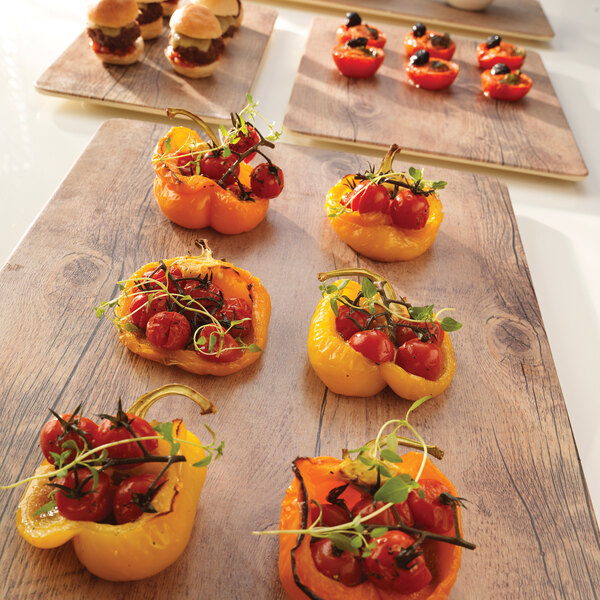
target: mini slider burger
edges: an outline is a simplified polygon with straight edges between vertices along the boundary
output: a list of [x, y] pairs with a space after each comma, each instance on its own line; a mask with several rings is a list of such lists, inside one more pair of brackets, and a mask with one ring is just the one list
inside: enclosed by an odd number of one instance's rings
[[163, 10], [163, 14], [165, 17], [169, 17], [174, 13], [177, 8], [179, 0], [166, 0], [162, 2], [161, 2]]
[[175, 11], [170, 20], [171, 32], [169, 38], [169, 44], [165, 50], [165, 54], [176, 72], [187, 77], [194, 78], [208, 77], [213, 73], [222, 54], [225, 46], [221, 34], [221, 28], [219, 22], [212, 12], [203, 6], [196, 4], [189, 4]]
[[243, 12], [240, 0], [192, 0], [192, 2], [207, 7], [217, 18], [221, 27], [221, 34], [225, 41], [231, 38], [242, 22]]
[[160, 0], [138, 0], [137, 3], [139, 11], [137, 18], [141, 31], [142, 39], [147, 40], [155, 39], [160, 36], [163, 30], [163, 8]]
[[105, 63], [124, 65], [135, 63], [140, 57], [143, 51], [144, 45], [139, 26], [136, 21], [138, 10], [136, 0], [99, 0], [98, 2], [88, 7], [88, 27], [87, 31], [92, 49], [98, 58]]

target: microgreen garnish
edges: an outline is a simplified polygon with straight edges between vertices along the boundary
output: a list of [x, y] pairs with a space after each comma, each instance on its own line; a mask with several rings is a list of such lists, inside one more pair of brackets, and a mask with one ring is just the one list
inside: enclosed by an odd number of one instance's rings
[[[376, 438], [358, 449], [341, 451], [343, 459], [335, 473], [348, 483], [332, 490], [327, 497], [327, 501], [347, 509], [342, 496], [348, 487], [353, 486], [363, 493], [367, 490], [373, 497], [373, 501], [385, 503], [366, 515], [348, 516], [349, 522], [334, 526], [322, 526], [322, 505], [315, 499], [309, 499], [320, 510], [317, 518], [306, 529], [255, 531], [256, 535], [292, 534], [307, 535], [319, 539], [328, 538], [339, 551], [346, 551], [363, 558], [369, 556], [375, 545], [374, 540], [392, 530], [398, 530], [413, 535], [417, 540], [403, 552], [400, 558], [409, 562], [422, 552], [421, 545], [424, 540], [431, 539], [473, 549], [475, 545], [463, 539], [460, 529], [457, 512], [461, 500], [445, 492], [443, 503], [451, 506], [454, 514], [455, 532], [453, 536], [447, 536], [405, 525], [396, 510], [397, 525], [384, 526], [371, 523], [373, 518], [390, 509], [394, 510], [394, 505], [406, 501], [411, 490], [423, 494], [418, 482], [425, 467], [428, 453], [441, 459], [443, 453], [439, 448], [427, 445], [409, 421], [410, 414], [431, 397], [426, 396], [413, 403], [403, 419], [394, 419], [387, 422], [381, 427]], [[421, 464], [415, 477], [401, 470], [402, 457], [396, 453], [399, 445], [419, 448], [423, 453]], [[398, 435], [398, 431], [407, 428], [417, 439], [406, 438]]]
[[[338, 284], [329, 284], [323, 283], [319, 288], [323, 296], [330, 296], [329, 301], [332, 310], [337, 318], [339, 310], [339, 305], [343, 304], [355, 311], [366, 313], [369, 317], [364, 327], [350, 316], [358, 329], [384, 329], [392, 341], [396, 341], [396, 329], [401, 321], [402, 326], [412, 329], [420, 341], [430, 342], [435, 335], [434, 323], [438, 323], [443, 331], [452, 332], [460, 329], [463, 325], [451, 317], [445, 317], [439, 321], [439, 316], [442, 312], [454, 309], [445, 308], [433, 313], [434, 305], [422, 306], [413, 306], [407, 302], [406, 298], [398, 298], [388, 281], [369, 270], [348, 268], [319, 274], [318, 279], [322, 282], [335, 277], [352, 276], [361, 276], [361, 290], [355, 298], [350, 298], [343, 292], [349, 281], [345, 279]], [[374, 327], [375, 319], [379, 320]]]

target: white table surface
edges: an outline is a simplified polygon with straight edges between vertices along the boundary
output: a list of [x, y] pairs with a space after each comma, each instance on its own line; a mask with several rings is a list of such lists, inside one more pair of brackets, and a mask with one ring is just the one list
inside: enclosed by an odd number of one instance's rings
[[[540, 52], [591, 175], [585, 181], [575, 183], [469, 167], [471, 171], [498, 177], [508, 185], [536, 292], [594, 506], [600, 512], [600, 392], [600, 287], [600, 154], [598, 150], [600, 128], [600, 0], [543, 0], [544, 8], [557, 37], [547, 44], [523, 43]], [[3, 2], [3, 16], [0, 20], [0, 199], [0, 265], [5, 262], [102, 123], [109, 118], [146, 118], [136, 113], [39, 95], [32, 84], [86, 26], [85, 0], [63, 0], [51, 3], [41, 0]], [[253, 90], [263, 115], [281, 125], [313, 11], [278, 7], [279, 17]], [[418, 163], [426, 166], [435, 163], [419, 159]]]

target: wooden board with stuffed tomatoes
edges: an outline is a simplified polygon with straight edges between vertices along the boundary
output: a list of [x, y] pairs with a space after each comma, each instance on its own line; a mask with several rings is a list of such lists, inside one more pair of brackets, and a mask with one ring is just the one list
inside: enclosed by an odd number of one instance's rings
[[[4, 292], [0, 299], [0, 345], [5, 349], [0, 390], [4, 406], [0, 442], [3, 452], [2, 484], [30, 475], [42, 459], [38, 439], [50, 407], [60, 414], [71, 412], [81, 401], [84, 416], [113, 412], [120, 396], [125, 408], [146, 391], [174, 382], [195, 387], [217, 406], [217, 414], [202, 416], [192, 401], [167, 397], [148, 415], [163, 422], [179, 416], [202, 440], [205, 422], [225, 444], [224, 457], [210, 464], [188, 546], [178, 561], [155, 577], [123, 585], [100, 580], [81, 567], [70, 544], [44, 551], [22, 541], [15, 527], [15, 511], [23, 490], [1, 491], [0, 596], [12, 600], [47, 597], [106, 599], [285, 598], [277, 571], [278, 539], [251, 535], [254, 530], [277, 529], [284, 492], [293, 478], [291, 463], [298, 456], [340, 456], [341, 448], [355, 448], [372, 437], [388, 419], [403, 418], [410, 404], [388, 388], [366, 399], [330, 393], [310, 366], [306, 348], [309, 324], [321, 297], [317, 273], [343, 267], [366, 268], [380, 273], [415, 304], [456, 308], [452, 314], [464, 327], [452, 333], [457, 371], [447, 390], [411, 413], [411, 423], [428, 442], [446, 450], [442, 462], [432, 459], [466, 500], [462, 518], [465, 538], [478, 545], [475, 551], [466, 551], [451, 598], [593, 598], [600, 585], [600, 552], [596, 524], [506, 186], [493, 179], [441, 169], [427, 169], [428, 178], [449, 182], [440, 192], [445, 216], [434, 245], [421, 256], [406, 262], [379, 263], [361, 257], [339, 238], [328, 222], [324, 207], [328, 190], [344, 176], [367, 169], [367, 157], [278, 144], [271, 156], [285, 174], [285, 187], [260, 224], [249, 233], [227, 236], [208, 229], [191, 231], [169, 222], [156, 205], [150, 162], [157, 143], [169, 127], [140, 121], [113, 120], [104, 124], [1, 272]], [[96, 317], [94, 307], [120, 293], [116, 283], [152, 261], [194, 252], [197, 238], [206, 238], [215, 255], [258, 276], [271, 297], [272, 315], [263, 355], [242, 371], [223, 377], [201, 376], [145, 359], [122, 346], [113, 323]], [[407, 170], [410, 164], [398, 158], [394, 168]]]
[[409, 84], [405, 70], [404, 39], [411, 31], [410, 27], [388, 26], [382, 27], [387, 37], [385, 60], [374, 76], [362, 79], [344, 77], [336, 68], [331, 55], [336, 42], [336, 30], [344, 19], [318, 17], [313, 22], [289, 103], [284, 123], [291, 131], [306, 136], [355, 146], [385, 148], [396, 142], [409, 154], [545, 176], [576, 180], [587, 176], [588, 171], [539, 54], [528, 50], [522, 70], [534, 82], [527, 96], [516, 102], [495, 100], [484, 95], [481, 82], [482, 70], [478, 65], [475, 40], [453, 37], [456, 43], [456, 52], [452, 60], [459, 68], [459, 74], [449, 88], [438, 90], [422, 89]]
[[[398, 20], [426, 20], [432, 24], [485, 33], [497, 32], [525, 39], [548, 40], [554, 37], [554, 32], [538, 0], [495, 0], [484, 10], [464, 10], [451, 6], [444, 0], [420, 0], [416, 2], [409, 0], [292, 0], [296, 4], [304, 4], [337, 11], [341, 14], [346, 11], [355, 11], [371, 17]], [[284, 3], [290, 0], [279, 0]], [[456, 0], [457, 5], [461, 0]]]
[[163, 115], [165, 107], [179, 107], [194, 111], [210, 121], [228, 121], [230, 111], [238, 111], [246, 104], [246, 94], [250, 91], [278, 14], [273, 8], [250, 4], [246, 8], [241, 27], [228, 44], [213, 75], [203, 79], [191, 79], [176, 74], [163, 52], [168, 45], [169, 29], [167, 20], [161, 37], [146, 42], [144, 52], [140, 61], [130, 66], [106, 65], [99, 61], [89, 47], [89, 38], [84, 31], [51, 66], [39, 77], [35, 84], [38, 91], [42, 93], [114, 106], [125, 109]]

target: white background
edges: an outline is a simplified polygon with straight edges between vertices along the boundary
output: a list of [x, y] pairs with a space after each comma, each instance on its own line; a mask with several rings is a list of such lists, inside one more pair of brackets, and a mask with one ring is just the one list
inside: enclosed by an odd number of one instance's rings
[[[475, 168], [476, 172], [499, 177], [508, 185], [531, 273], [594, 506], [600, 510], [600, 259], [600, 163], [598, 149], [600, 134], [600, 0], [541, 0], [557, 36], [551, 43], [523, 43], [540, 52], [591, 175], [583, 182], [573, 183]], [[0, 265], [5, 262], [103, 121], [110, 118], [146, 118], [138, 114], [40, 95], [34, 89], [34, 82], [86, 26], [85, 0], [62, 0], [50, 3], [42, 0], [3, 2], [0, 34]], [[279, 7], [279, 17], [252, 93], [260, 102], [261, 114], [281, 125], [313, 12]], [[419, 158], [419, 164], [434, 164]]]

